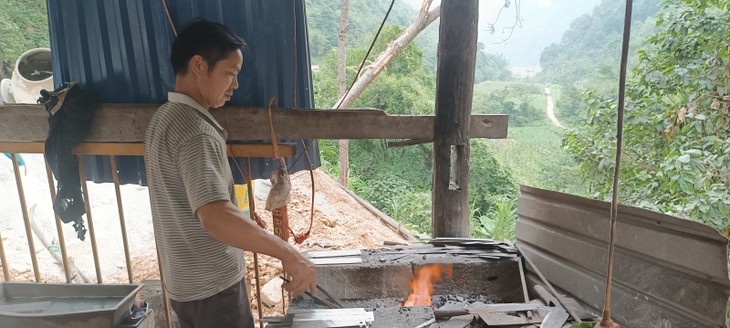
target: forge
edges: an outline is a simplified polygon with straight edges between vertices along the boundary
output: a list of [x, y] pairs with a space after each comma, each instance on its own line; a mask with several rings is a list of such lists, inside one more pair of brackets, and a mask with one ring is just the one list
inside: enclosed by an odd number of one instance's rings
[[[477, 319], [474, 314], [462, 313], [457, 311], [476, 310], [488, 305], [521, 303], [525, 301], [520, 271], [519, 256], [516, 249], [510, 245], [489, 240], [461, 239], [436, 239], [429, 244], [387, 246], [376, 249], [325, 251], [309, 251], [308, 255], [317, 265], [318, 284], [342, 304], [345, 309], [336, 310], [335, 318], [324, 319], [324, 313], [328, 307], [318, 300], [306, 296], [293, 301], [289, 306], [290, 327], [345, 327], [347, 323], [357, 326], [357, 313], [363, 310], [372, 314], [369, 323], [367, 318], [360, 323], [360, 327], [437, 327], [450, 320], [453, 327], [486, 327], [485, 323]], [[420, 271], [436, 268], [441, 272], [431, 272], [430, 299], [416, 306], [404, 306]], [[303, 318], [302, 313], [309, 314], [308, 321], [303, 319], [297, 322], [297, 317]], [[328, 298], [324, 293], [318, 292], [318, 298]]]

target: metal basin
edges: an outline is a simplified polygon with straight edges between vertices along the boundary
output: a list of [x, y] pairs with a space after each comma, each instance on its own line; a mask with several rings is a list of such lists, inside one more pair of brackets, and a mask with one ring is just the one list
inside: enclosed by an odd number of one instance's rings
[[48, 284], [5, 282], [0, 284], [0, 327], [7, 328], [24, 328], [28, 327], [39, 328], [95, 328], [116, 327], [130, 315], [130, 309], [133, 305], [135, 294], [141, 290], [142, 284], [117, 285], [107, 284]]

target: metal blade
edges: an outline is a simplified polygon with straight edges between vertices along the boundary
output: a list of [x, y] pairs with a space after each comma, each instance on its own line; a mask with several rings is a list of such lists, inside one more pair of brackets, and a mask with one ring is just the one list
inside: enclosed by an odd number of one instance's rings
[[563, 308], [558, 306], [549, 313], [543, 320], [541, 324], [541, 328], [562, 328], [565, 323], [569, 317], [567, 311]]

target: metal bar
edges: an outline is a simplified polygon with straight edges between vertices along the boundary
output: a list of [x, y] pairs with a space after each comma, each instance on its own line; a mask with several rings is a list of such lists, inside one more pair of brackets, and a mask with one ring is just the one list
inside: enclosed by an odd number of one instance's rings
[[[530, 301], [528, 293], [528, 287], [527, 287], [525, 275], [524, 268], [522, 261], [523, 260], [519, 258], [517, 260], [518, 262], [518, 266], [520, 273], [521, 282], [523, 290], [523, 294], [525, 303], [529, 303]], [[533, 317], [533, 315], [531, 311], [527, 311], [527, 316], [530, 321]]]
[[129, 283], [133, 283], [133, 275], [127, 235], [126, 225], [122, 203], [118, 170], [116, 160], [116, 156], [112, 155], [110, 159], [112, 174], [115, 190], [121, 230], [123, 244], [126, 263]]
[[518, 244], [516, 246], [519, 251], [528, 263], [535, 271], [540, 278], [550, 291], [556, 299], [560, 305], [568, 311], [571, 317], [578, 323], [582, 323], [581, 318], [574, 313], [573, 310], [568, 307], [564, 302], [560, 296], [549, 281], [545, 277], [542, 273], [534, 263], [524, 251], [524, 249]]
[[8, 267], [7, 260], [5, 255], [4, 246], [2, 240], [2, 236], [0, 233], [0, 264], [2, 265], [3, 271], [3, 275], [4, 281], [10, 281], [9, 269]]
[[17, 189], [19, 196], [20, 203], [23, 216], [27, 240], [33, 268], [36, 283], [41, 281], [33, 238], [33, 234], [30, 222], [30, 218], [28, 212], [20, 170], [18, 164], [17, 153], [11, 153], [11, 158], [15, 175]]
[[[172, 328], [172, 322], [170, 314], [170, 307], [169, 298], [166, 292], [163, 270], [160, 259], [159, 251], [157, 247], [156, 248], [157, 260], [158, 264], [158, 268], [160, 275], [161, 288], [163, 300], [163, 305], [165, 312], [166, 328]], [[156, 238], [155, 241], [156, 243]]]
[[[61, 251], [63, 265], [64, 271], [66, 278], [66, 282], [70, 283], [72, 279], [72, 273], [69, 267], [68, 255], [65, 244], [65, 239], [62, 227], [62, 223], [59, 217], [54, 214], [59, 244]], [[55, 200], [56, 194], [56, 189], [54, 179], [51, 168], [49, 167], [48, 163], [44, 161], [46, 164], [46, 170], [50, 193], [52, 201]]]
[[[256, 293], [258, 316], [259, 314], [259, 319], [263, 318], [263, 314], [261, 294], [260, 277], [258, 262], [258, 254], [255, 252], [253, 252], [254, 268]], [[247, 192], [249, 200], [249, 212], [251, 217], [253, 218], [255, 214], [255, 207], [252, 183], [251, 182], [251, 169], [250, 160], [248, 157], [245, 159], [246, 167], [245, 178], [247, 186]], [[259, 327], [264, 328], [264, 322], [259, 321]]]
[[81, 184], [84, 201], [85, 201], [86, 213], [88, 224], [88, 230], [90, 234], [91, 243], [94, 262], [97, 279], [97, 283], [101, 284], [103, 282], [101, 272], [99, 261], [97, 244], [96, 242], [95, 233], [92, 216], [87, 184], [84, 171], [83, 159], [81, 156], [77, 156], [78, 160], [80, 180]]

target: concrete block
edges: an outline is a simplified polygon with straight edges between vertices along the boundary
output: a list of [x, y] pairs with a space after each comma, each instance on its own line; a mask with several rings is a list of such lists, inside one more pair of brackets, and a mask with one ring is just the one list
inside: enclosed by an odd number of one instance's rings
[[261, 299], [263, 303], [267, 306], [272, 307], [279, 304], [283, 301], [282, 294], [282, 289], [281, 287], [284, 282], [281, 278], [277, 277], [264, 284], [264, 285], [261, 289]]

